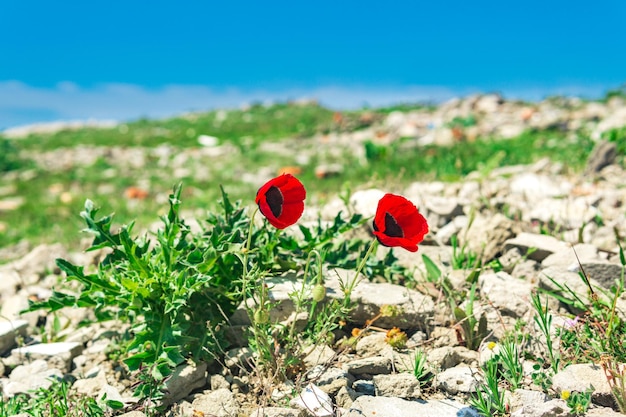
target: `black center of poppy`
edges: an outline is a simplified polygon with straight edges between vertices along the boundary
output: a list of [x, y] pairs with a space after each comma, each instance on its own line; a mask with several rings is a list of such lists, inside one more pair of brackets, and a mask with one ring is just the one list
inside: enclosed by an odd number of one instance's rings
[[267, 203], [273, 215], [278, 218], [281, 214], [284, 200], [282, 193], [276, 186], [271, 186], [268, 190], [265, 195]]
[[385, 215], [385, 235], [392, 237], [404, 237], [403, 231], [396, 221], [394, 217], [390, 213], [386, 212]]

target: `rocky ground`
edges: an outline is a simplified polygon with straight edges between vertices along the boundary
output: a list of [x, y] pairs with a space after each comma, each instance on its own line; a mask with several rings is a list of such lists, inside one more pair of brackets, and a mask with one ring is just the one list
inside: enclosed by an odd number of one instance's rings
[[[251, 398], [246, 347], [232, 347], [222, 363], [186, 365], [168, 383], [169, 416], [390, 416], [475, 416], [467, 401], [482, 379], [480, 365], [493, 354], [493, 344], [518, 323], [526, 323], [521, 331], [534, 337], [539, 353], [547, 348], [532, 320], [531, 293], [539, 287], [554, 289], [554, 281], [567, 285], [583, 297], [588, 292], [578, 273], [582, 265], [594, 287], [608, 289], [624, 274], [614, 231], [626, 237], [626, 173], [611, 157], [613, 149], [599, 147], [584, 174], [572, 175], [564, 166], [543, 160], [530, 166], [511, 166], [473, 174], [458, 183], [415, 182], [399, 192], [414, 202], [428, 219], [431, 231], [417, 254], [394, 249], [402, 264], [415, 272], [415, 280], [424, 283], [426, 273], [422, 253], [432, 259], [456, 289], [464, 287], [469, 270], [453, 269], [452, 235], [460, 238], [459, 244], [481, 255], [484, 265], [497, 259], [504, 268], [497, 272], [484, 268], [478, 279], [479, 300], [475, 306], [475, 315], [486, 314], [490, 334], [476, 351], [463, 346], [444, 295], [434, 285], [409, 289], [396, 285], [362, 280], [354, 294], [357, 307], [353, 315], [354, 324], [361, 327], [385, 305], [397, 305], [402, 314], [376, 321], [376, 327], [363, 334], [353, 350], [342, 352], [318, 345], [306, 358], [307, 371], [297, 388], [302, 395], [285, 396], [293, 387], [277, 385], [270, 399]], [[0, 266], [0, 386], [5, 397], [51, 384], [50, 377], [73, 376], [73, 389], [82, 394], [132, 403], [130, 382], [122, 370], [111, 365], [105, 354], [114, 327], [99, 325], [77, 329], [77, 323], [89, 313], [81, 310], [65, 312], [56, 335], [63, 343], [46, 343], [35, 328], [43, 319], [39, 313], [18, 314], [33, 299], [46, 299], [58, 283], [60, 271], [54, 266], [54, 258], [67, 258], [80, 265], [94, 264], [96, 255], [72, 251], [59, 245], [13, 248], [5, 257], [13, 260]], [[626, 125], [626, 107], [623, 101], [572, 105], [560, 112], [548, 102], [534, 106], [504, 103], [498, 96], [484, 96], [448, 104], [437, 110], [448, 119], [453, 112], [464, 118], [464, 106], [487, 114], [476, 126], [480, 133], [490, 129], [504, 137], [519, 134], [519, 126], [588, 123], [595, 133], [614, 125]], [[593, 386], [593, 402], [587, 416], [618, 416], [603, 369], [591, 363], [567, 366], [553, 377], [553, 395], [548, 396], [529, 379], [533, 363], [526, 360], [524, 385], [508, 397], [512, 417], [569, 416], [569, 408], [559, 396], [561, 391], [582, 392]], [[421, 143], [454, 142], [454, 129], [428, 129], [434, 118], [415, 113], [392, 113], [381, 125], [389, 136], [413, 136]], [[350, 198], [351, 209], [371, 217], [383, 190], [369, 189], [356, 191]], [[279, 304], [277, 317], [284, 320], [291, 312], [287, 294], [298, 282], [276, 277], [271, 295]], [[414, 348], [423, 348], [436, 378], [424, 386], [412, 374]], [[338, 198], [319, 208], [308, 208], [303, 220], [321, 217], [331, 220], [345, 206]], [[393, 349], [385, 340], [385, 330], [395, 326], [408, 331], [407, 349]], [[553, 299], [554, 330], [565, 323], [572, 313]], [[626, 297], [623, 293], [615, 310], [626, 320]], [[331, 297], [338, 273], [329, 271], [326, 281]], [[232, 321], [234, 326], [247, 324], [237, 312]], [[139, 417], [145, 414], [135, 410], [123, 416]], [[258, 403], [283, 405], [258, 408]], [[470, 138], [475, 134], [466, 129], [463, 134]], [[380, 248], [377, 256], [383, 256], [387, 248]], [[327, 394], [329, 405], [320, 400]]]

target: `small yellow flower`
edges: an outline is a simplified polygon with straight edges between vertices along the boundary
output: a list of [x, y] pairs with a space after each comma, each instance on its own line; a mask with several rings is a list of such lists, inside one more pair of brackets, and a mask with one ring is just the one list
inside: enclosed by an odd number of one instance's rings
[[571, 394], [572, 393], [568, 390], [564, 390], [562, 391], [561, 392], [561, 399], [562, 399], [566, 401], [570, 398]]
[[398, 328], [395, 327], [387, 331], [385, 341], [392, 347], [397, 349], [406, 347], [406, 343], [408, 339], [407, 334]]
[[489, 350], [493, 350], [497, 345], [495, 342], [491, 341], [487, 343], [487, 347]]

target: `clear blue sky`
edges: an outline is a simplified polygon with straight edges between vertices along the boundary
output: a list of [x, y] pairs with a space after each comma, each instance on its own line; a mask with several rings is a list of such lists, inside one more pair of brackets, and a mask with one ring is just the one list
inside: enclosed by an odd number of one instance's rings
[[500, 91], [507, 97], [538, 99], [550, 94], [597, 96], [626, 82], [626, 0], [600, 1], [450, 1], [308, 2], [114, 1], [101, 2], [8, 0], [0, 4], [0, 129], [41, 120], [98, 118], [131, 119], [144, 115], [158, 117], [195, 109], [236, 106], [247, 101], [282, 100], [312, 96], [333, 107], [351, 107], [386, 104], [396, 101], [439, 100], [480, 91]]

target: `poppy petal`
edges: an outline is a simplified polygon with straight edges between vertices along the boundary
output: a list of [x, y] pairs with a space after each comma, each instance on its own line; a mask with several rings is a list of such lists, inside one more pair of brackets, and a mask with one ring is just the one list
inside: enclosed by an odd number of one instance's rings
[[401, 247], [415, 253], [418, 249], [417, 245], [421, 242], [428, 231], [428, 227], [426, 219], [421, 215], [414, 204], [402, 196], [391, 194], [386, 194], [379, 202], [376, 214], [374, 220], [374, 234], [382, 245], [392, 247]]
[[297, 222], [304, 210], [304, 203], [303, 201], [306, 197], [306, 190], [299, 180], [290, 174], [284, 174], [269, 181], [258, 190], [255, 201], [258, 205], [261, 212], [273, 226], [279, 229], [283, 229]]

